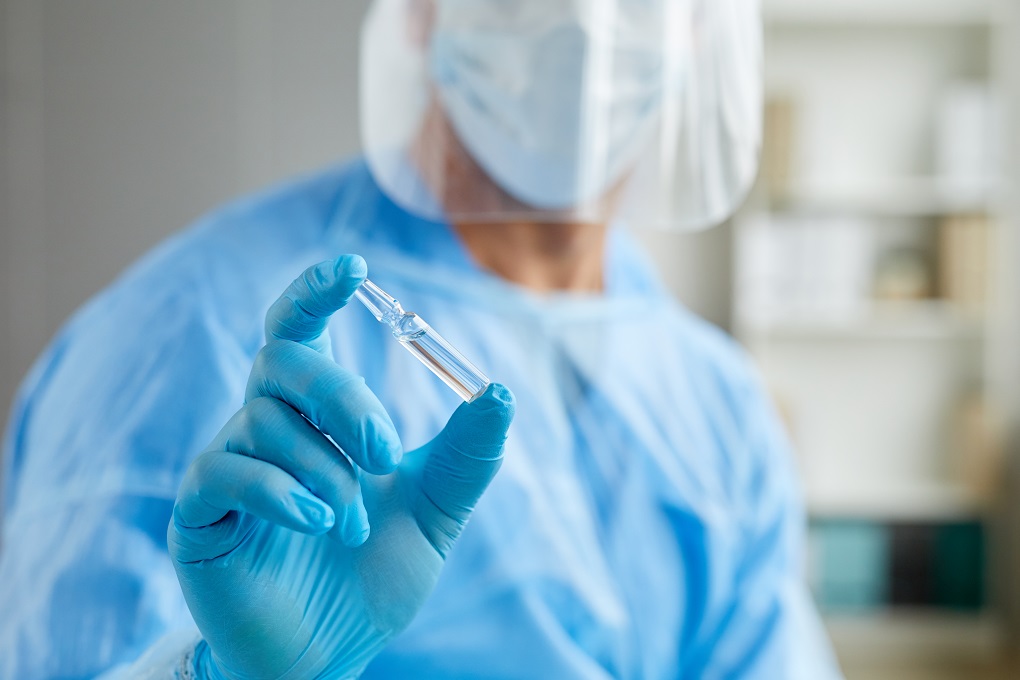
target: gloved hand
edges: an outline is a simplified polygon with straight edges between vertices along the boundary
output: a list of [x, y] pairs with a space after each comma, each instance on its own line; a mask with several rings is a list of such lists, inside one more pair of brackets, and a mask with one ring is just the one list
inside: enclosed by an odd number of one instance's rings
[[[347, 303], [368, 272], [359, 256], [345, 256], [308, 269], [267, 312], [267, 343], [256, 359], [247, 387], [246, 402], [203, 453], [194, 460], [184, 477], [168, 531], [169, 549], [186, 601], [204, 638], [195, 651], [195, 672], [202, 678], [335, 678], [356, 676], [395, 634], [407, 626], [433, 589], [446, 556], [500, 464], [504, 440], [515, 409], [510, 390], [496, 384], [471, 403], [461, 405], [435, 440], [402, 456], [401, 445], [389, 415], [362, 379], [332, 362], [326, 328], [329, 315]], [[327, 433], [347, 453], [347, 459], [327, 437]]]

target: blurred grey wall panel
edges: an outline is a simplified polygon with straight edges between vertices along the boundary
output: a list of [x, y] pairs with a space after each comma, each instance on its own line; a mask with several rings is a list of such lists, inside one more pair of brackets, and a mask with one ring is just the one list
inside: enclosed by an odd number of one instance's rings
[[3, 96], [0, 100], [3, 147], [3, 202], [0, 206], [2, 237], [0, 256], [3, 265], [0, 295], [0, 337], [3, 344], [0, 353], [0, 404], [5, 415], [12, 391], [37, 349], [38, 338], [45, 337], [45, 279], [42, 273], [44, 231], [42, 225], [43, 181], [42, 126], [43, 92], [43, 64], [41, 38], [41, 7], [28, 1], [3, 0], [1, 29], [3, 34], [1, 55]]
[[367, 0], [328, 2], [317, 0], [88, 0], [2, 0], [0, 7], [0, 61], [3, 75], [0, 105], [0, 145], [4, 161], [0, 176], [0, 261], [3, 267], [0, 301], [0, 408], [5, 415], [16, 387], [35, 358], [69, 314], [146, 250], [221, 202], [290, 175], [311, 171], [358, 151], [357, 111], [358, 35]]
[[659, 271], [665, 285], [688, 309], [727, 331], [732, 330], [733, 222], [727, 222], [711, 229], [689, 233], [647, 229], [634, 229], [635, 233]]

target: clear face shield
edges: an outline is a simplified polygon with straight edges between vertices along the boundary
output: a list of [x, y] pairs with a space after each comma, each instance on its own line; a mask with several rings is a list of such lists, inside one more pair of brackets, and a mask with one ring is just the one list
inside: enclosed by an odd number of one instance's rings
[[367, 162], [378, 183], [399, 205], [425, 218], [455, 222], [605, 222], [618, 219], [637, 226], [695, 230], [725, 220], [740, 203], [756, 175], [761, 137], [761, 18], [757, 0], [376, 0], [365, 21], [362, 34], [361, 113], [362, 139]]

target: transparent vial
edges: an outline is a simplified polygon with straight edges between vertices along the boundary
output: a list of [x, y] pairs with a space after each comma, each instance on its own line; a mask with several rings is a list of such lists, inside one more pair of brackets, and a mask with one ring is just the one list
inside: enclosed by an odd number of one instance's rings
[[412, 354], [461, 397], [464, 401], [471, 401], [483, 393], [490, 383], [487, 377], [433, 329], [420, 317], [412, 312], [405, 312], [398, 301], [370, 281], [366, 279], [354, 294], [376, 318], [390, 328], [394, 337]]

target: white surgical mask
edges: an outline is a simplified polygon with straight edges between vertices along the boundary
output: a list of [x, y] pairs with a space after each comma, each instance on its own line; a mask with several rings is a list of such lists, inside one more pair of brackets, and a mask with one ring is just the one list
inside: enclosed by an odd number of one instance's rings
[[547, 3], [491, 0], [440, 0], [430, 46], [429, 69], [446, 115], [464, 146], [497, 184], [515, 198], [533, 207], [551, 210], [567, 209], [597, 199], [631, 170], [652, 139], [666, 88], [678, 88], [676, 74], [666, 75], [661, 45], [641, 44], [656, 13], [632, 13], [624, 17], [599, 15], [602, 7], [616, 8], [613, 4], [551, 0]]

